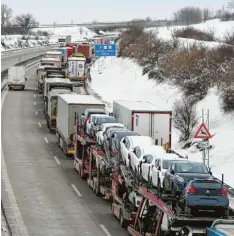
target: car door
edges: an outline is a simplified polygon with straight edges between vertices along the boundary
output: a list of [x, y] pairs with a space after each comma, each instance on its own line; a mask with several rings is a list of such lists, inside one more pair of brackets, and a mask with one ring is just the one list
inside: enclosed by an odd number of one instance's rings
[[123, 139], [122, 139], [120, 143], [120, 150], [123, 160], [124, 160], [126, 161], [128, 157], [128, 149], [130, 146], [130, 144], [128, 139], [127, 137]]
[[117, 155], [119, 153], [118, 150], [118, 138], [116, 133], [115, 133], [111, 135], [110, 140], [111, 138], [110, 142], [111, 144], [110, 149], [113, 154], [113, 155]]
[[90, 131], [92, 120], [94, 117], [92, 116], [90, 116], [87, 122], [86, 127], [86, 133], [89, 134], [90, 134]]
[[164, 181], [164, 185], [167, 190], [172, 190], [172, 185], [174, 177], [174, 174], [172, 172], [174, 171], [175, 173], [175, 163], [172, 163], [169, 168], [167, 172], [166, 170]]
[[151, 176], [152, 169], [152, 165], [153, 157], [152, 155], [147, 155], [142, 158], [145, 159], [145, 163], [142, 164], [142, 172], [143, 178], [147, 181], [149, 181], [149, 178], [147, 177]]
[[132, 168], [134, 171], [138, 171], [139, 167], [138, 169], [138, 166], [142, 152], [140, 147], [138, 146], [137, 146], [132, 153], [131, 162]]
[[153, 186], [155, 186], [156, 188], [158, 181], [158, 176], [157, 175], [159, 163], [159, 158], [156, 158], [154, 162], [155, 163], [151, 163], [155, 165], [152, 166], [152, 182]]

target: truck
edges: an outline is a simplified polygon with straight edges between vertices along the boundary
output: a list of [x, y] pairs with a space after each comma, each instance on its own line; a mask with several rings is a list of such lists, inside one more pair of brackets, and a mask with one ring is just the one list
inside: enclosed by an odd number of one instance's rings
[[103, 109], [105, 108], [105, 104], [98, 100], [94, 97], [90, 95], [67, 94], [59, 94], [58, 96], [57, 107], [57, 120], [56, 135], [58, 143], [58, 144], [62, 149], [67, 156], [72, 155], [73, 157], [74, 153], [74, 144], [73, 139], [74, 131], [74, 127], [75, 118], [79, 116], [81, 120], [81, 116], [86, 109], [91, 108]]
[[51, 58], [55, 58], [60, 60], [61, 64], [62, 62], [62, 52], [60, 51], [47, 51], [45, 55], [45, 57]]
[[78, 44], [77, 47], [77, 51], [78, 53], [82, 53], [85, 57], [86, 58], [86, 62], [89, 63], [92, 61], [92, 45], [89, 43], [81, 43], [83, 44]]
[[172, 118], [172, 111], [162, 109], [158, 107], [154, 104], [147, 101], [135, 101], [121, 100], [117, 100], [113, 102], [113, 115], [117, 120], [120, 123], [124, 124], [126, 128], [139, 134], [143, 136], [148, 136], [152, 137], [156, 145], [160, 145], [164, 147], [166, 151], [169, 151], [171, 147], [171, 140]]
[[44, 94], [43, 92], [44, 100], [44, 110], [45, 116], [47, 119], [47, 114], [48, 96], [48, 92], [52, 90], [52, 89], [59, 88], [64, 88], [69, 89], [72, 93], [74, 90], [73, 84], [68, 80], [63, 78], [45, 78], [44, 83]]
[[41, 66], [40, 64], [39, 69], [38, 67], [36, 74], [37, 72], [37, 78], [38, 90], [39, 94], [42, 94], [43, 93], [44, 79], [46, 76], [47, 71], [51, 70], [61, 72], [62, 69], [59, 67], [55, 67], [51, 65], [45, 65]]
[[85, 75], [86, 59], [83, 57], [69, 57], [68, 60], [68, 69], [67, 76], [74, 84], [74, 86], [84, 86], [85, 84]]
[[13, 66], [8, 69], [8, 86], [9, 90], [16, 89], [24, 90], [25, 88], [25, 84], [27, 80], [26, 75], [26, 71], [24, 66]]
[[68, 55], [68, 47], [61, 47], [63, 48], [59, 48], [58, 51], [61, 52], [62, 58], [61, 63], [62, 61], [62, 66], [64, 69], [67, 65]]
[[48, 66], [48, 65], [56, 67], [61, 67], [61, 59], [52, 57], [43, 57], [40, 62], [41, 62], [40, 65], [43, 66]]
[[46, 113], [47, 117], [47, 126], [52, 134], [53, 133], [54, 133], [56, 128], [56, 124], [57, 106], [57, 102], [58, 94], [66, 94], [75, 93], [70, 90], [71, 89], [63, 88], [55, 88], [48, 92], [48, 104]]

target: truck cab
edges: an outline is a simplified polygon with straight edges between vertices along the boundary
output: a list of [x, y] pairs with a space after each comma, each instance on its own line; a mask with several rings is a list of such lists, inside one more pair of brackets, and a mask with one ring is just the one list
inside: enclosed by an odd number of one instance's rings
[[41, 60], [41, 64], [39, 65], [43, 66], [47, 66], [49, 65], [55, 67], [61, 67], [61, 60], [59, 58], [49, 57], [43, 57]]

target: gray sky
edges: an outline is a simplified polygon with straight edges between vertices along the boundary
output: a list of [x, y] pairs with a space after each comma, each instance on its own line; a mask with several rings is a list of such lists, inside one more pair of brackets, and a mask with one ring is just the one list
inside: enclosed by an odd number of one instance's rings
[[74, 23], [89, 22], [94, 20], [101, 21], [119, 21], [130, 20], [134, 18], [144, 18], [149, 16], [153, 19], [161, 19], [170, 18], [174, 11], [186, 6], [198, 6], [202, 8], [210, 8], [212, 11], [222, 7], [222, 5], [226, 5], [227, 1], [225, 0], [159, 0], [118, 0], [114, 1], [108, 0], [67, 0], [41, 0], [37, 1], [33, 0], [2, 0], [2, 2], [12, 8], [14, 15], [25, 13], [32, 13], [41, 24], [49, 24], [54, 22], [59, 23], [71, 23], [72, 19]]

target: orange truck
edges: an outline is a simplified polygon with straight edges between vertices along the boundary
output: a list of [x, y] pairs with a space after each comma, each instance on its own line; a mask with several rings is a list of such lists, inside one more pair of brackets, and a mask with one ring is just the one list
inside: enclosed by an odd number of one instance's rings
[[77, 52], [84, 55], [86, 59], [86, 62], [89, 63], [92, 61], [92, 45], [88, 43], [81, 43], [83, 44], [78, 44], [77, 47]]

